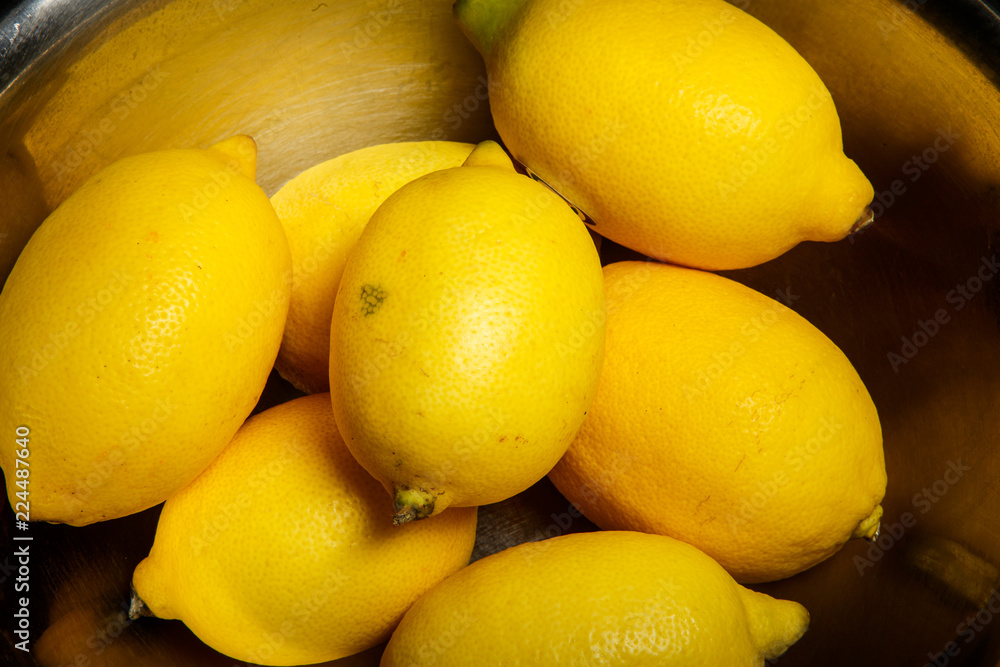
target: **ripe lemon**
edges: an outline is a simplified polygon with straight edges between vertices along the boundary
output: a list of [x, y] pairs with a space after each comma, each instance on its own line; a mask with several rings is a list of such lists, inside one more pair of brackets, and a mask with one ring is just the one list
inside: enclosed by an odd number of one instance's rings
[[831, 96], [817, 74], [791, 46], [759, 21], [722, 0], [627, 0], [612, 3], [551, 0], [457, 0], [454, 10], [462, 28], [483, 56], [488, 70], [491, 110], [497, 130], [513, 156], [594, 219], [593, 229], [607, 238], [659, 260], [706, 269], [731, 269], [753, 266], [780, 255], [803, 240], [837, 241], [869, 220], [873, 188], [854, 162], [844, 156], [839, 118]]
[[165, 150], [124, 158], [96, 174], [60, 205], [39, 227], [14, 266], [0, 297], [0, 339], [5, 351], [0, 360], [0, 429], [9, 434], [26, 434], [30, 477], [17, 476], [13, 448], [0, 449], [9, 497], [29, 492], [31, 519], [82, 525], [144, 510], [165, 500], [197, 476], [233, 436], [260, 396], [279, 347], [289, 295], [290, 256], [283, 231], [265, 193], [253, 182], [257, 147], [248, 136], [236, 136], [208, 149]]
[[298, 665], [332, 660], [362, 651], [386, 640], [408, 607], [425, 591], [469, 562], [475, 537], [476, 509], [458, 507], [425, 522], [395, 528], [387, 518], [393, 505], [378, 483], [357, 464], [339, 436], [327, 394], [314, 394], [279, 405], [248, 419], [230, 444], [200, 477], [164, 505], [150, 555], [137, 566], [132, 580], [136, 594], [156, 617], [182, 620], [205, 644], [235, 659], [268, 665]]
[[637, 530], [673, 536], [703, 549], [741, 582], [763, 582], [791, 576], [833, 555], [850, 537], [871, 536], [877, 530], [886, 483], [880, 424], [876, 409], [851, 363], [827, 337], [792, 310], [736, 282], [711, 273], [647, 262], [620, 262], [604, 267], [608, 314], [605, 362], [597, 395], [581, 431], [550, 476], [557, 488], [600, 528]]
[[329, 357], [330, 325], [337, 288], [348, 253], [377, 206], [403, 184], [432, 171], [461, 165], [473, 148], [472, 144], [443, 141], [387, 143], [360, 149], [311, 167], [288, 182], [272, 196], [271, 201], [285, 229], [292, 255], [294, 281], [285, 332], [275, 367], [285, 379], [305, 393], [327, 392], [329, 388]]
[[331, 396], [338, 425], [356, 459], [396, 498], [396, 522], [426, 517], [450, 506], [470, 506], [500, 501], [523, 490], [543, 477], [561, 456], [579, 428], [596, 388], [603, 351], [604, 301], [600, 260], [588, 232], [572, 210], [541, 184], [515, 172], [509, 158], [494, 141], [478, 145], [463, 166], [430, 173], [400, 188], [377, 209], [349, 256], [339, 288], [332, 321], [330, 371]]
[[731, 667], [763, 667], [764, 660], [779, 656], [805, 633], [810, 618], [806, 609], [796, 602], [780, 600], [739, 586], [717, 563], [694, 547], [668, 537], [631, 532], [605, 531], [567, 535], [512, 547], [478, 561], [445, 580], [413, 605], [392, 635], [382, 659], [381, 667], [495, 665], [707, 665]]

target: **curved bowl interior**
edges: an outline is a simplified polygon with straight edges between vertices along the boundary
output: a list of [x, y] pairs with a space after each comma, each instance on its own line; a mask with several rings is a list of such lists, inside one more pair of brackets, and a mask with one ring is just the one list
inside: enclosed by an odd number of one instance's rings
[[[984, 2], [919, 3], [888, 0], [732, 0], [782, 34], [815, 67], [832, 92], [841, 116], [847, 153], [865, 170], [876, 189], [876, 225], [837, 244], [806, 243], [764, 266], [726, 274], [786, 302], [826, 333], [852, 360], [873, 396], [882, 420], [889, 480], [881, 536], [876, 543], [853, 541], [832, 559], [794, 578], [754, 588], [804, 603], [813, 615], [809, 633], [781, 659], [781, 665], [922, 665], [943, 654], [951, 665], [1000, 665], [1000, 634], [991, 622], [1000, 608], [995, 592], [1000, 573], [998, 416], [1000, 412], [1000, 266], [997, 255], [1000, 101], [994, 67], [1000, 64], [1000, 21]], [[303, 169], [335, 155], [375, 143], [436, 138], [475, 142], [493, 137], [482, 61], [456, 27], [448, 0], [215, 0], [26, 2], [0, 22], [0, 109], [0, 275], [4, 277], [30, 234], [48, 212], [97, 170], [123, 155], [164, 147], [203, 146], [236, 133], [250, 133], [259, 145], [258, 180], [268, 194]], [[231, 664], [202, 645], [177, 622], [130, 624], [122, 614], [132, 568], [149, 550], [157, 516], [156, 510], [83, 529], [39, 525], [37, 535], [48, 545], [34, 632], [40, 638], [34, 657], [40, 665], [72, 664], [81, 655], [92, 664]], [[482, 510], [477, 557], [518, 542], [594, 526], [567, 513], [567, 502], [545, 481], [517, 497]], [[292, 396], [289, 387], [274, 377], [259, 408]], [[337, 665], [378, 664], [378, 649]], [[602, 251], [606, 262], [632, 255], [609, 242]], [[2, 522], [5, 537], [11, 533], [9, 511]]]

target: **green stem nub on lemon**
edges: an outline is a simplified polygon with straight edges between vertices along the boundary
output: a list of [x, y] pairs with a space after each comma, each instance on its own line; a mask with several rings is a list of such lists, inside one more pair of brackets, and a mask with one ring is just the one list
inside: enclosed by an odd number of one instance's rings
[[395, 487], [393, 524], [398, 525], [430, 516], [434, 510], [436, 497], [433, 493], [420, 489], [407, 486]]

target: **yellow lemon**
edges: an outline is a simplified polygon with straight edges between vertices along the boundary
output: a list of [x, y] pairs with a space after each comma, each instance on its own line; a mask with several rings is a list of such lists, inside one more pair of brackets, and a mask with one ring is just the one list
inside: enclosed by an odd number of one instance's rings
[[677, 665], [733, 667], [763, 667], [765, 659], [777, 658], [807, 630], [809, 613], [797, 602], [781, 600], [741, 587], [712, 559], [688, 544], [667, 537], [630, 532], [607, 531], [573, 534], [515, 546], [480, 560], [445, 580], [415, 603], [394, 632], [383, 655], [381, 667], [495, 665], [595, 665], [631, 667]]
[[570, 208], [543, 186], [515, 172], [509, 158], [494, 141], [478, 145], [463, 166], [430, 173], [400, 188], [377, 209], [349, 256], [339, 288], [332, 321], [330, 371], [331, 396], [338, 424], [355, 458], [395, 496], [397, 523], [428, 516], [448, 507], [495, 503], [525, 489], [549, 472], [575, 435], [595, 392], [603, 353], [604, 298], [599, 257], [586, 229]]
[[428, 589], [469, 562], [475, 537], [476, 509], [457, 507], [425, 522], [395, 528], [387, 518], [393, 505], [379, 484], [356, 463], [338, 433], [327, 394], [314, 394], [282, 404], [250, 418], [219, 457], [191, 484], [164, 505], [150, 555], [137, 566], [133, 577], [134, 609], [146, 606], [156, 617], [182, 620], [203, 642], [234, 659], [268, 665], [299, 665], [331, 660], [357, 653], [386, 640], [408, 607]]
[[272, 196], [271, 201], [286, 231], [293, 261], [293, 284], [285, 332], [275, 366], [283, 377], [306, 394], [329, 391], [329, 357], [330, 325], [337, 288], [348, 253], [376, 208], [393, 192], [407, 182], [432, 171], [461, 165], [473, 148], [472, 144], [442, 141], [382, 144], [360, 149], [311, 167], [288, 182]]
[[94, 175], [43, 222], [18, 259], [0, 296], [0, 387], [0, 430], [22, 438], [31, 474], [22, 476], [12, 447], [0, 449], [10, 502], [30, 496], [30, 519], [81, 525], [123, 516], [157, 505], [192, 481], [224, 447], [253, 408], [262, 391], [277, 353], [288, 305], [290, 258], [285, 235], [265, 193], [254, 182], [256, 147], [251, 137], [236, 136], [208, 149], [167, 150], [126, 157]]
[[604, 267], [608, 314], [605, 362], [597, 395], [581, 431], [550, 477], [560, 491], [599, 527], [665, 534], [689, 542], [714, 558], [740, 582], [763, 582], [791, 576], [833, 555], [850, 537], [872, 536], [877, 530], [886, 483], [880, 424], [874, 404], [850, 362], [826, 336], [793, 311], [744, 285], [711, 273], [648, 262], [620, 262]]
[[513, 156], [594, 219], [593, 229], [611, 240], [658, 259], [705, 269], [732, 269], [752, 266], [776, 257], [804, 240], [835, 241], [869, 221], [873, 188], [855, 163], [844, 156], [840, 123], [831, 95], [813, 69], [791, 46], [762, 23], [723, 0], [625, 0], [618, 2], [547, 0], [458, 0], [454, 9], [462, 28], [483, 56], [488, 70], [491, 111], [498, 131]]

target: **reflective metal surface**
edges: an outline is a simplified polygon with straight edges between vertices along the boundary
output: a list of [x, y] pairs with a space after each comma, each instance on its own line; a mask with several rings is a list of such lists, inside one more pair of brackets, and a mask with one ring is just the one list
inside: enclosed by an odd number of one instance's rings
[[[761, 267], [726, 274], [786, 302], [825, 332], [853, 360], [882, 416], [889, 481], [881, 533], [876, 543], [851, 542], [834, 558], [794, 578], [754, 588], [804, 603], [813, 615], [808, 634], [780, 660], [780, 665], [1000, 665], [1000, 529], [1000, 256], [1000, 134], [1000, 21], [989, 3], [966, 0], [732, 0], [777, 30], [810, 61], [830, 88], [842, 117], [846, 150], [876, 185], [877, 221], [870, 229], [837, 244], [806, 244]], [[156, 0], [149, 2], [24, 2], [0, 22], [0, 229], [0, 275], [5, 275], [27, 237], [44, 216], [95, 170], [126, 154], [169, 146], [205, 145], [235, 132], [248, 132], [260, 143], [259, 181], [268, 193], [308, 165], [367, 144], [433, 137], [472, 141], [495, 137], [488, 112], [481, 61], [453, 25], [449, 0], [301, 1], [231, 0]], [[77, 665], [231, 665], [235, 662], [206, 649], [179, 622], [126, 618], [129, 576], [152, 542], [156, 508], [135, 516], [82, 529], [31, 525], [31, 654], [15, 650], [10, 617], [5, 614], [2, 664]], [[482, 509], [477, 557], [521, 541], [591, 528], [546, 481], [510, 501]], [[2, 523], [1, 609], [15, 608], [14, 515], [5, 507]], [[294, 395], [290, 387], [273, 376], [259, 410]], [[634, 255], [612, 244], [604, 244], [605, 262]], [[378, 649], [338, 665], [378, 664]]]

